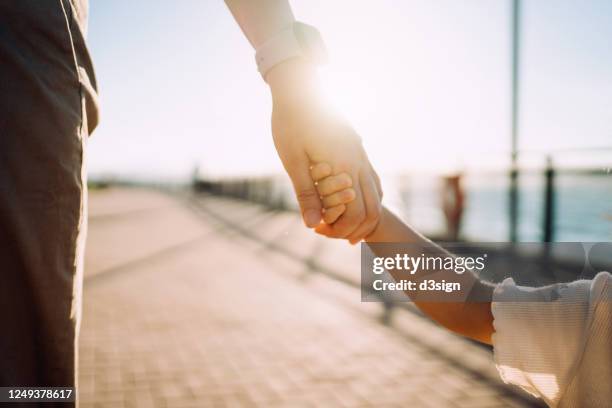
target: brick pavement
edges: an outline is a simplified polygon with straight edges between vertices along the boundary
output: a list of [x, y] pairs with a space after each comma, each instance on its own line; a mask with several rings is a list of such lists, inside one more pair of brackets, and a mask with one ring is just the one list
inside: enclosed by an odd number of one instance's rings
[[322, 241], [304, 229], [295, 213], [270, 213], [252, 205], [215, 198], [191, 200], [147, 190], [111, 189], [93, 192], [90, 199], [90, 233], [86, 262], [83, 320], [80, 343], [80, 398], [82, 407], [230, 407], [254, 406], [271, 407], [343, 406], [468, 407], [525, 406], [530, 404], [498, 382], [487, 350], [445, 332], [415, 314], [401, 311], [393, 315], [392, 327], [379, 324], [380, 305], [360, 303], [359, 292], [315, 272], [322, 266], [338, 271], [339, 276], [358, 278], [358, 250], [336, 241]]

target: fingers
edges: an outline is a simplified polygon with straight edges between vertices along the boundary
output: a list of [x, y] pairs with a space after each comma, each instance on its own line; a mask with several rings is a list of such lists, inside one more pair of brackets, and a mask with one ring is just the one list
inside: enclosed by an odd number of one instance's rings
[[355, 244], [371, 234], [378, 224], [379, 219], [382, 211], [381, 199], [376, 181], [373, 173], [368, 171], [360, 174], [360, 184], [364, 199], [366, 216], [361, 225], [347, 237], [351, 244]]
[[348, 173], [343, 173], [336, 175], [327, 177], [315, 183], [320, 196], [328, 196], [341, 191], [348, 188], [352, 186], [352, 179]]
[[320, 197], [309, 172], [309, 161], [306, 155], [302, 153], [298, 155], [291, 160], [291, 168], [287, 169], [291, 179], [301, 211], [304, 222], [308, 228], [315, 228], [321, 222], [321, 202]]
[[310, 167], [312, 179], [317, 182], [323, 179], [332, 175], [332, 168], [330, 164], [324, 162], [315, 164]]
[[324, 197], [322, 200], [324, 208], [330, 209], [330, 208], [338, 206], [338, 205], [350, 203], [352, 201], [356, 198], [356, 194], [355, 190], [351, 188], [348, 188], [343, 190]]
[[316, 233], [327, 237], [334, 238], [333, 233], [333, 227], [328, 224], [322, 223], [314, 229]]
[[346, 207], [343, 203], [339, 205], [334, 207], [328, 208], [323, 210], [323, 219], [326, 224], [332, 224], [343, 214], [346, 209]]
[[332, 175], [333, 171], [332, 167], [327, 163], [323, 162], [310, 166], [311, 176], [323, 203], [323, 219], [326, 224], [333, 224], [346, 210], [345, 204], [353, 200], [355, 196], [355, 191], [349, 188], [352, 186], [352, 179], [348, 173], [341, 173], [336, 175]]
[[[354, 197], [345, 197], [354, 199], [346, 205], [346, 210], [340, 217], [340, 218], [331, 225], [329, 229], [325, 229], [326, 235], [333, 238], [345, 238], [359, 227], [365, 218], [365, 206], [362, 197], [360, 186], [358, 179], [359, 172], [355, 172], [352, 176], [353, 181], [353, 188], [348, 189], [324, 198], [324, 206], [328, 208], [333, 206], [334, 202], [330, 203], [332, 196], [341, 195], [347, 191], [351, 190], [355, 193]], [[338, 200], [340, 203], [342, 200]], [[339, 198], [334, 198], [335, 200]]]
[[352, 179], [348, 173], [343, 173], [332, 176], [332, 167], [327, 163], [318, 163], [310, 167], [312, 180], [315, 180], [315, 185], [319, 194], [322, 198], [324, 204], [323, 215], [323, 219], [326, 224], [332, 224], [345, 212], [346, 208], [345, 204], [355, 198], [355, 194], [352, 190], [341, 192], [352, 186]]
[[[328, 175], [334, 170], [324, 162], [312, 167], [313, 178], [317, 176], [319, 181], [315, 183], [318, 191], [322, 198], [322, 202], [328, 213], [323, 215], [326, 225], [321, 225], [314, 230], [318, 233], [333, 238], [347, 238], [353, 245], [372, 233], [378, 224], [382, 208], [381, 202], [382, 196], [382, 187], [378, 176], [366, 157], [366, 163], [358, 173], [358, 177], [352, 177], [347, 173], [343, 173], [333, 176]], [[338, 208], [341, 204], [346, 204], [344, 209]], [[353, 180], [359, 180], [354, 186]]]

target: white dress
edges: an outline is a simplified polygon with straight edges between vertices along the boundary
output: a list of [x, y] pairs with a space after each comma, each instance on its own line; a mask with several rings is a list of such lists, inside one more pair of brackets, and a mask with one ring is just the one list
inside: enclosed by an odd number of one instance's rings
[[543, 399], [550, 407], [612, 407], [612, 274], [601, 271], [593, 280], [581, 280], [566, 284], [560, 284], [539, 288], [517, 287], [512, 279], [507, 279], [496, 287], [493, 295], [492, 310], [495, 332], [492, 338], [495, 362], [503, 381], [519, 386], [528, 392]]

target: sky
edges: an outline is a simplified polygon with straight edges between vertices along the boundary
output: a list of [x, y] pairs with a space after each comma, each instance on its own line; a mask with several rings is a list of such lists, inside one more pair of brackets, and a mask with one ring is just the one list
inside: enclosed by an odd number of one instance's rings
[[[506, 164], [510, 147], [511, 8], [509, 0], [379, 0], [291, 0], [297, 19], [319, 27], [330, 54], [330, 63], [320, 70], [326, 94], [359, 132], [372, 161], [380, 173], [419, 170], [443, 171], [447, 169]], [[221, 0], [179, 0], [172, 2], [156, 0], [90, 0], [89, 45], [95, 64], [101, 99], [101, 123], [89, 142], [89, 170], [91, 175], [148, 178], [178, 178], [188, 176], [197, 164], [206, 175], [218, 177], [278, 173], [282, 168], [272, 143], [270, 128], [271, 103], [268, 89], [257, 72], [251, 48]], [[612, 1], [541, 0], [523, 1], [521, 39], [519, 147], [536, 160], [542, 160], [542, 152], [612, 146]], [[571, 153], [587, 163], [593, 155]], [[612, 151], [598, 153], [608, 159]]]

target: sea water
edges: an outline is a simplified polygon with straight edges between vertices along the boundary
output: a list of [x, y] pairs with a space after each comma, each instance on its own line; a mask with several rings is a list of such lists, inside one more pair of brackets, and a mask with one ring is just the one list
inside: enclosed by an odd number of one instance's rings
[[[555, 176], [554, 203], [554, 242], [612, 242], [612, 174], [568, 174], [561, 172]], [[465, 239], [476, 241], [507, 241], [509, 236], [509, 176], [501, 174], [496, 175], [468, 176], [463, 178], [465, 204], [460, 235]], [[427, 178], [411, 176], [407, 177], [395, 177], [385, 185], [385, 202], [406, 221], [422, 232], [435, 236], [444, 236], [446, 228], [444, 215], [441, 205], [441, 179], [436, 177]], [[544, 217], [544, 176], [538, 173], [522, 175], [519, 179], [519, 216], [517, 226], [519, 242], [537, 242], [542, 240]]]

